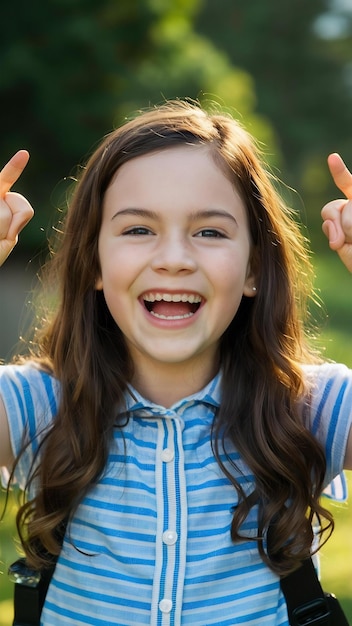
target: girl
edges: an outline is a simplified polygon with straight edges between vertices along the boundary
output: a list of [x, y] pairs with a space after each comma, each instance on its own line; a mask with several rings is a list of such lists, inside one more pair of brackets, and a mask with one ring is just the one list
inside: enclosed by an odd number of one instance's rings
[[[352, 462], [351, 418], [352, 372], [340, 365], [318, 363], [304, 339], [304, 304], [309, 293], [309, 262], [303, 239], [290, 214], [279, 197], [249, 135], [229, 116], [208, 113], [186, 102], [172, 102], [144, 113], [109, 135], [91, 157], [76, 188], [62, 231], [62, 244], [53, 258], [48, 284], [57, 286], [56, 312], [44, 322], [27, 361], [0, 368], [1, 426], [0, 463], [8, 466], [29, 497], [17, 513], [20, 536], [29, 564], [39, 567], [46, 563], [45, 553], [60, 554], [42, 614], [44, 626], [95, 624], [128, 625], [288, 625], [287, 609], [278, 578], [296, 568], [311, 549], [313, 516], [329, 534], [333, 521], [319, 501], [323, 487]], [[33, 211], [22, 197], [9, 192], [29, 157], [22, 151], [2, 170], [2, 261]], [[340, 201], [324, 209], [325, 231], [351, 271], [351, 228], [348, 222], [350, 204]], [[350, 195], [351, 176], [335, 155], [332, 170], [341, 189]], [[62, 551], [58, 537], [66, 519], [67, 525]], [[274, 529], [268, 546], [268, 526]]]

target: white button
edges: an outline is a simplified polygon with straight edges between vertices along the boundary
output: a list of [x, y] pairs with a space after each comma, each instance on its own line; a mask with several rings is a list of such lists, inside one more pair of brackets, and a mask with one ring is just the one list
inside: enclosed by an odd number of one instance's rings
[[172, 601], [169, 599], [163, 598], [159, 603], [159, 608], [161, 612], [166, 613], [170, 613], [172, 609]]
[[162, 538], [164, 543], [168, 545], [174, 545], [176, 542], [178, 538], [178, 536], [176, 532], [171, 530], [166, 530], [163, 534]]
[[161, 460], [165, 462], [169, 462], [173, 460], [174, 458], [174, 453], [171, 449], [167, 448], [165, 448], [161, 453]]

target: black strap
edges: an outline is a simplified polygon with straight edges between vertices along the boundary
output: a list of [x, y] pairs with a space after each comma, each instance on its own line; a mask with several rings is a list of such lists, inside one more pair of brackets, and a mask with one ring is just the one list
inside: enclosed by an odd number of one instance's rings
[[318, 578], [312, 559], [310, 558], [303, 562], [301, 567], [289, 575], [281, 579], [281, 588], [285, 596], [290, 624], [292, 626], [349, 626], [348, 622], [336, 598], [329, 594], [324, 593]]
[[9, 574], [14, 582], [14, 615], [13, 626], [40, 626], [40, 618], [46, 595], [56, 565], [56, 561], [49, 567], [39, 572], [28, 567], [24, 558], [20, 558], [9, 567]]
[[[302, 624], [318, 624], [324, 626], [330, 626], [330, 619], [324, 593], [317, 576], [312, 559], [308, 559], [303, 562], [301, 567], [289, 575], [281, 579], [281, 588], [285, 596], [290, 623], [295, 626], [300, 623], [296, 618], [297, 609], [303, 611], [307, 608], [307, 617], [302, 617]], [[304, 619], [308, 620], [312, 608], [314, 619], [321, 617], [320, 621], [303, 621]]]
[[324, 593], [318, 578], [316, 572], [312, 559], [309, 558], [303, 562], [302, 566], [289, 575], [281, 579], [281, 587], [286, 599], [289, 612], [295, 608], [300, 604], [304, 604], [318, 598], [324, 598]]
[[13, 626], [39, 626], [42, 604], [44, 599], [39, 588], [34, 588], [28, 587], [23, 584], [16, 583], [14, 591], [14, 617]]
[[[58, 556], [49, 554], [48, 552], [42, 551], [47, 556], [48, 564], [46, 567], [40, 570], [36, 570], [28, 566], [25, 558], [21, 558], [11, 565], [8, 572], [11, 579], [14, 583], [14, 617], [13, 626], [40, 626], [40, 618], [49, 586], [54, 573]], [[65, 518], [56, 530], [56, 537], [61, 547], [62, 546], [69, 518]]]

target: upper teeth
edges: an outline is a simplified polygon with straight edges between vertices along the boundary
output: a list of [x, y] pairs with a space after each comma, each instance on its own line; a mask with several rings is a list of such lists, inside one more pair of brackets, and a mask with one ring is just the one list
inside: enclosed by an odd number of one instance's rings
[[143, 300], [150, 302], [158, 301], [175, 302], [182, 302], [197, 303], [201, 302], [201, 297], [196, 294], [191, 294], [181, 293], [177, 294], [163, 293], [148, 293], [143, 295]]

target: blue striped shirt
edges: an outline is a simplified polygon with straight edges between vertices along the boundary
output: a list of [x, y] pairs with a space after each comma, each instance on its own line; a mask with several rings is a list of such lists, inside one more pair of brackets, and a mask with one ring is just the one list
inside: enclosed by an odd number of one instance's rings
[[[212, 452], [210, 430], [216, 409], [220, 401], [220, 377], [218, 376], [200, 392], [178, 402], [168, 409], [148, 402], [135, 391], [125, 397], [130, 417], [125, 427], [115, 429], [106, 471], [81, 502], [68, 529], [42, 615], [42, 625], [53, 626], [113, 625], [118, 626], [150, 625], [155, 626], [229, 626], [244, 624], [251, 626], [288, 626], [286, 606], [277, 576], [262, 562], [255, 543], [247, 540], [234, 544], [230, 536], [232, 513], [237, 501], [236, 491], [219, 467]], [[352, 372], [343, 366], [324, 365], [306, 368], [306, 376], [315, 380], [309, 406], [304, 408], [303, 419], [325, 448], [327, 461], [326, 485], [340, 473], [351, 419], [352, 395]], [[61, 388], [56, 380], [31, 365], [1, 367], [0, 390], [9, 418], [12, 444], [15, 454], [22, 447], [24, 428], [30, 437], [49, 426], [56, 412]], [[230, 453], [238, 468], [238, 478], [246, 494], [253, 490], [253, 476], [234, 449]], [[17, 469], [17, 480], [23, 486], [39, 440], [34, 438]], [[256, 511], [254, 506], [242, 528], [247, 536], [256, 536]]]

